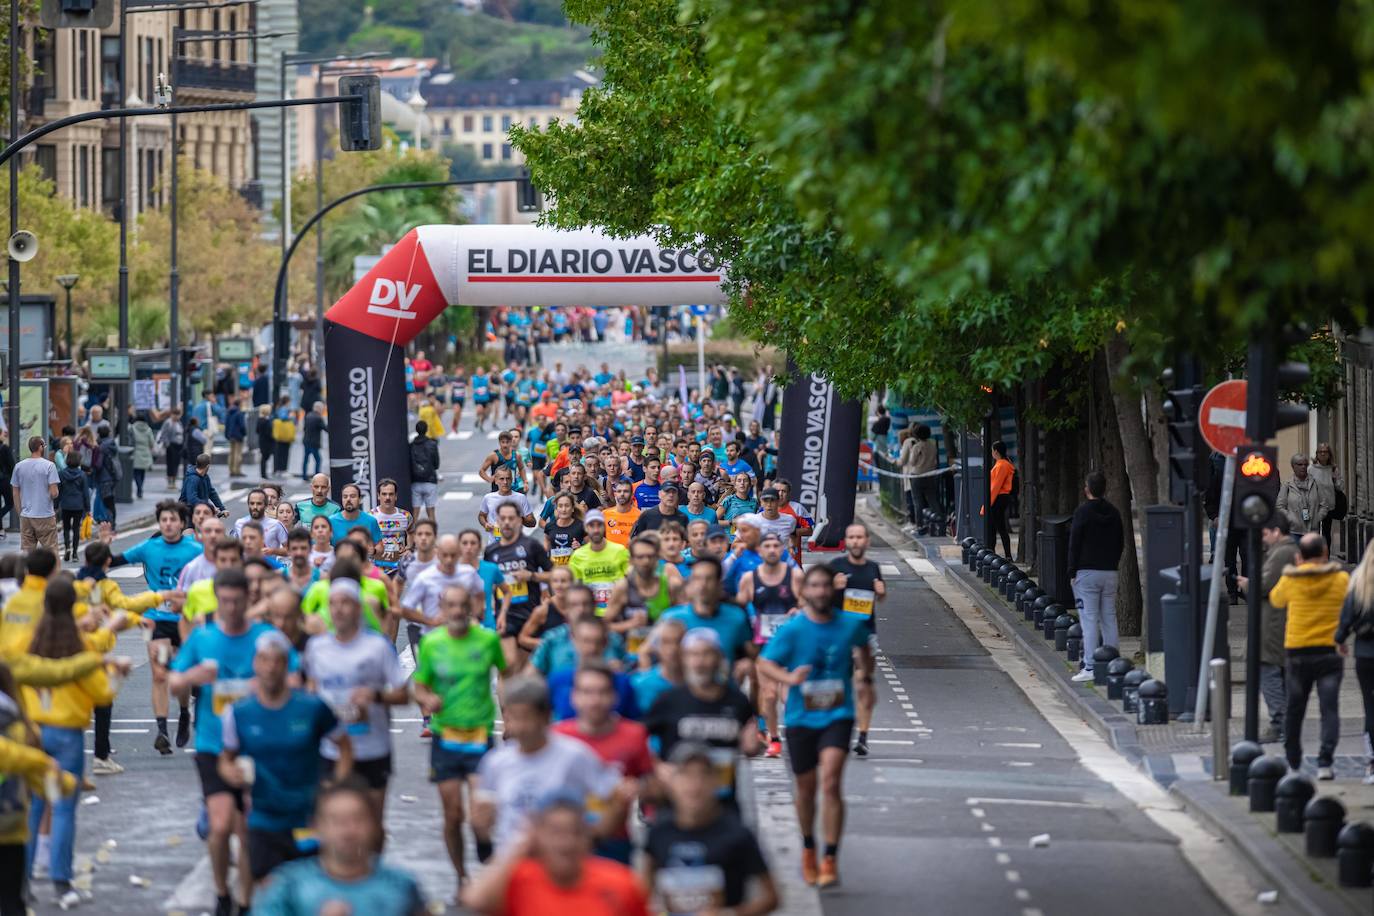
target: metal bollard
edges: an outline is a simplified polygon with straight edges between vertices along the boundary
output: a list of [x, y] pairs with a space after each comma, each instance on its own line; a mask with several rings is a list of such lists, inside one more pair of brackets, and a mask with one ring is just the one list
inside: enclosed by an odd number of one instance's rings
[[1275, 810], [1277, 784], [1288, 772], [1288, 766], [1283, 758], [1276, 756], [1262, 756], [1251, 762], [1248, 772], [1249, 811], [1254, 812], [1271, 812]]
[[1008, 562], [1001, 565], [995, 573], [992, 582], [994, 589], [1000, 597], [1005, 595], [1007, 583], [1012, 573], [1019, 572], [1014, 564]]
[[1229, 776], [1230, 794], [1234, 796], [1246, 796], [1248, 791], [1249, 767], [1254, 760], [1263, 756], [1264, 752], [1259, 743], [1247, 741], [1241, 741], [1233, 745], [1230, 752], [1230, 772]]
[[1036, 586], [1032, 586], [1023, 594], [1020, 608], [1023, 618], [1027, 622], [1031, 622], [1033, 618], [1035, 602], [1042, 598], [1047, 598], [1043, 590]]
[[1230, 691], [1229, 660], [1224, 658], [1213, 658], [1209, 664], [1209, 696], [1212, 722], [1213, 780], [1224, 781], [1228, 779], [1230, 758], [1228, 753], [1229, 741]]
[[965, 537], [960, 541], [961, 551], [961, 559], [964, 566], [969, 567], [973, 553], [978, 543], [976, 539], [972, 537]]
[[1107, 666], [1107, 677], [1106, 682], [1108, 699], [1115, 700], [1122, 700], [1124, 696], [1124, 678], [1133, 668], [1132, 662], [1125, 658], [1119, 657], [1110, 661]]
[[1018, 568], [1014, 567], [1008, 574], [1004, 581], [1003, 595], [1007, 600], [1012, 601], [1015, 599], [1015, 589], [1021, 582], [1026, 580], [1026, 574]]
[[1169, 716], [1168, 708], [1167, 685], [1162, 681], [1155, 679], [1148, 679], [1141, 684], [1138, 691], [1137, 725], [1152, 725], [1167, 724]]
[[1145, 682], [1151, 679], [1151, 675], [1145, 669], [1132, 669], [1123, 676], [1122, 689], [1122, 696], [1123, 712], [1129, 714], [1138, 712], [1139, 706], [1139, 688]]
[[1337, 839], [1338, 879], [1340, 886], [1351, 887], [1371, 887], [1371, 870], [1374, 866], [1374, 828], [1363, 822], [1349, 824], [1340, 831]]
[[1276, 828], [1279, 833], [1302, 833], [1304, 829], [1304, 810], [1315, 794], [1315, 787], [1311, 780], [1301, 774], [1293, 773], [1280, 780], [1276, 789]]
[[1042, 615], [1040, 628], [1045, 639], [1053, 641], [1055, 638], [1056, 627], [1058, 618], [1065, 613], [1064, 609], [1061, 605], [1056, 604], [1046, 607]]
[[1082, 626], [1076, 622], [1067, 629], [1065, 649], [1067, 660], [1072, 663], [1080, 662], [1082, 657]]
[[1336, 858], [1338, 848], [1337, 839], [1344, 825], [1346, 812], [1341, 802], [1332, 796], [1321, 796], [1312, 799], [1307, 805], [1304, 814], [1305, 849], [1308, 856], [1316, 858]]
[[1093, 682], [1095, 686], [1106, 686], [1109, 664], [1120, 655], [1116, 647], [1104, 645], [1096, 648], [1092, 655]]
[[1011, 599], [1018, 612], [1020, 612], [1023, 598], [1025, 593], [1030, 589], [1035, 587], [1033, 582], [1024, 573], [1022, 576], [1015, 584], [1012, 590]]
[[1055, 651], [1067, 652], [1070, 627], [1075, 625], [1074, 618], [1066, 613], [1062, 613], [1056, 617], [1054, 627], [1054, 635]]

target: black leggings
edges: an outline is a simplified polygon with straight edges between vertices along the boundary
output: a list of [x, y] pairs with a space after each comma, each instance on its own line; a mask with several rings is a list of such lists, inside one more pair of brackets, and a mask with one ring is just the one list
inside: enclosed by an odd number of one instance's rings
[[94, 707], [95, 734], [94, 741], [94, 756], [101, 759], [108, 759], [111, 753], [110, 740], [110, 732], [112, 720], [112, 705]]
[[64, 551], [74, 556], [80, 544], [80, 532], [82, 523], [86, 514], [85, 509], [62, 509], [62, 524]]
[[1010, 532], [1008, 514], [1013, 500], [1009, 494], [1001, 494], [994, 500], [989, 515], [989, 521], [991, 525], [991, 532], [994, 542], [999, 535], [1007, 558], [1011, 559]]
[[1364, 713], [1364, 730], [1365, 750], [1368, 760], [1374, 764], [1374, 658], [1365, 658], [1356, 656], [1355, 661], [1355, 670], [1360, 688]]
[[24, 898], [25, 876], [25, 846], [21, 844], [2, 844], [0, 848], [0, 916], [25, 916], [27, 908]]
[[179, 443], [172, 443], [167, 445], [165, 453], [167, 476], [170, 481], [176, 481], [181, 468], [183, 445]]

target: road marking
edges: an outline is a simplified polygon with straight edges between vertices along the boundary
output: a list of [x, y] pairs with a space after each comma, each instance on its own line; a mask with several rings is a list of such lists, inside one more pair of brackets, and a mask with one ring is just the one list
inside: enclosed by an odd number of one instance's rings
[[1016, 899], [1021, 902], [1028, 902], [1030, 899], [1030, 892], [1024, 888], [1018, 888], [1015, 892]]
[[1037, 908], [1024, 908], [1022, 911], [1022, 916], [1043, 916], [1043, 912]]
[[996, 829], [994, 826], [986, 822], [982, 822], [980, 826], [983, 832], [992, 832]]
[[1002, 842], [999, 837], [987, 837], [987, 844], [992, 848], [1001, 848]]
[[1013, 767], [1030, 767], [1034, 766], [1033, 762], [1021, 761], [1007, 761], [1005, 765]]
[[1041, 749], [1043, 744], [1031, 742], [996, 742], [993, 746], [1009, 748], [1030, 749]]
[[919, 574], [924, 575], [928, 574], [932, 575], [936, 574], [936, 569], [933, 563], [926, 559], [913, 557], [906, 557], [907, 563]]
[[965, 800], [967, 805], [987, 805], [998, 804], [1037, 807], [1070, 808], [1088, 809], [1101, 807], [1090, 803], [1050, 800], [1005, 798], [981, 797], [971, 797]]
[[476, 495], [468, 491], [451, 491], [443, 493], [442, 499], [446, 501], [451, 501], [470, 500]]
[[912, 746], [915, 742], [911, 740], [891, 739], [871, 739], [867, 742], [871, 745], [895, 745]]
[[981, 818], [985, 817], [985, 813], [984, 809], [975, 807], [970, 809], [970, 813], [973, 817], [977, 818]]
[[995, 858], [998, 865], [1008, 865], [1011, 861], [1010, 855], [1006, 853], [997, 853]]
[[899, 567], [894, 564], [880, 564], [881, 573], [885, 576], [899, 576], [901, 573]]
[[474, 430], [462, 430], [457, 435], [458, 441], [470, 439], [474, 436]]
[[1006, 880], [1010, 883], [1017, 884], [1015, 883], [1020, 883], [1021, 878], [1019, 872], [1015, 870], [1007, 870], [1005, 873]]
[[472, 472], [466, 472], [460, 475], [460, 482], [463, 484], [481, 484], [486, 482], [478, 473]]

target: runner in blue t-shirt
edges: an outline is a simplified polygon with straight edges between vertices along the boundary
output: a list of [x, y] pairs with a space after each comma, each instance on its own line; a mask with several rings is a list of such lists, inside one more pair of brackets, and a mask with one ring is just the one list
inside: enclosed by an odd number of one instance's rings
[[[280, 633], [266, 623], [249, 623], [246, 617], [248, 606], [248, 582], [241, 568], [225, 568], [214, 574], [214, 592], [217, 604], [214, 621], [194, 630], [173, 662], [170, 681], [173, 692], [184, 693], [195, 687], [201, 687], [196, 703], [195, 762], [201, 782], [208, 820], [207, 844], [218, 901], [217, 912], [226, 912], [231, 903], [228, 890], [229, 844], [230, 834], [238, 835], [242, 849], [247, 847], [247, 829], [241, 813], [244, 807], [242, 793], [224, 779], [217, 768], [222, 746], [221, 716], [226, 708], [251, 693], [257, 639], [265, 635]], [[249, 868], [239, 871], [240, 894], [245, 901], [251, 896], [252, 878]], [[288, 669], [295, 670], [299, 663], [294, 649], [288, 652]]]
[[[803, 577], [801, 613], [780, 626], [758, 660], [758, 672], [788, 687], [784, 716], [788, 754], [795, 781], [795, 799], [803, 836], [802, 875], [825, 887], [838, 883], [837, 857], [844, 803], [840, 789], [855, 716], [853, 681], [856, 650], [859, 655], [859, 670], [867, 672], [868, 635], [861, 622], [834, 610], [834, 573], [824, 565], [810, 568]], [[824, 853], [818, 868], [814, 830], [818, 785], [826, 786], [822, 822], [828, 825]]]
[[[141, 563], [149, 591], [177, 592], [178, 580], [183, 568], [203, 553], [203, 546], [192, 537], [185, 536], [181, 504], [173, 500], [163, 500], [157, 507], [159, 533], [122, 553], [112, 555], [112, 566]], [[157, 726], [154, 748], [165, 756], [174, 753], [167, 733], [169, 708], [167, 663], [182, 643], [179, 627], [181, 597], [144, 612], [143, 619], [152, 627], [147, 646], [152, 678], [152, 706]], [[180, 700], [176, 747], [184, 747], [190, 739], [190, 711], [183, 696]]]
[[382, 540], [381, 528], [374, 516], [362, 510], [362, 498], [361, 489], [354, 483], [344, 484], [340, 494], [341, 511], [328, 517], [332, 532], [331, 543], [336, 544], [343, 539], [356, 527], [362, 526], [368, 530], [374, 544]]
[[470, 383], [475, 413], [475, 431], [483, 431], [485, 422], [492, 397], [492, 381], [484, 370], [483, 372], [474, 372], [470, 377]]

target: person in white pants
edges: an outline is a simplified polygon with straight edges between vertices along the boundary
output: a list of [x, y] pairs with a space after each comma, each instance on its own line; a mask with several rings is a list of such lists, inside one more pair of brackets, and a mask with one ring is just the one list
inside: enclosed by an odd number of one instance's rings
[[1096, 470], [1086, 476], [1084, 492], [1087, 500], [1075, 510], [1070, 527], [1068, 565], [1083, 635], [1081, 670], [1071, 679], [1082, 683], [1092, 679], [1092, 655], [1099, 645], [1118, 646], [1118, 634], [1116, 614], [1117, 571], [1124, 545], [1124, 530], [1120, 512], [1105, 497], [1107, 482], [1105, 474]]

